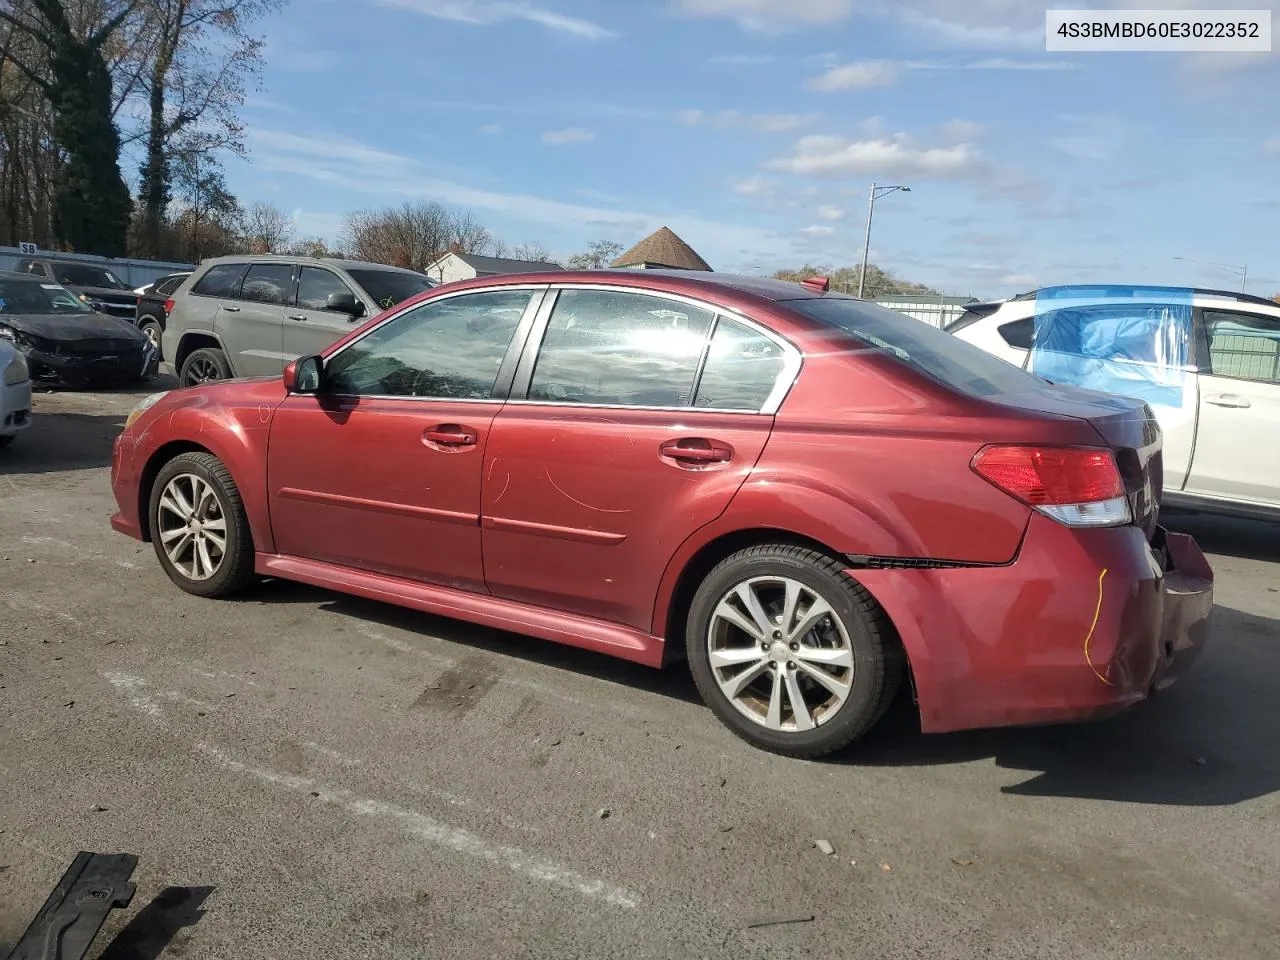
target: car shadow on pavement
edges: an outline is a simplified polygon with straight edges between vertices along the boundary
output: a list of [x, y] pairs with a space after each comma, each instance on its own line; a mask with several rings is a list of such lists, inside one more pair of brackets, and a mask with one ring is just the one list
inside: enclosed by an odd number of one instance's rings
[[1280, 671], [1280, 622], [1217, 605], [1209, 646], [1179, 683], [1124, 714], [1102, 721], [1051, 727], [1012, 728], [939, 735], [920, 735], [915, 709], [901, 697], [879, 728], [837, 760], [860, 766], [929, 766], [993, 760], [999, 768], [1036, 773], [1034, 777], [1002, 789], [1012, 795], [1079, 798], [1177, 806], [1222, 806], [1267, 796], [1280, 791]]
[[52, 414], [36, 414], [30, 428], [19, 434], [12, 444], [0, 452], [0, 475], [41, 474], [106, 467], [111, 464], [113, 442], [122, 430], [126, 418], [124, 414], [107, 414], [95, 415], [61, 412]]
[[687, 669], [680, 663], [658, 670], [599, 653], [454, 620], [388, 604], [285, 581], [274, 580], [263, 582], [243, 597], [247, 602], [280, 603], [315, 603], [322, 609], [366, 622], [458, 644], [459, 654], [466, 649], [477, 649], [556, 669], [560, 669], [701, 705], [701, 699]]
[[1194, 536], [1205, 554], [1214, 554], [1267, 562], [1280, 562], [1280, 523], [1187, 512], [1161, 513], [1160, 521], [1169, 529]]
[[214, 890], [211, 886], [195, 887], [167, 887], [131, 918], [99, 956], [99, 960], [159, 960], [181, 930], [196, 925], [206, 913], [201, 906]]

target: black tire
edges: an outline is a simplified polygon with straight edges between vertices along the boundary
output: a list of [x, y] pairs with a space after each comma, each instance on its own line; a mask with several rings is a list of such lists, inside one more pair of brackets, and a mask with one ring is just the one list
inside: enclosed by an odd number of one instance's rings
[[[735, 734], [758, 748], [796, 758], [813, 759], [842, 749], [868, 732], [888, 709], [901, 683], [906, 661], [890, 620], [864, 587], [846, 575], [841, 565], [825, 554], [795, 545], [771, 544], [745, 549], [728, 557], [711, 570], [694, 595], [686, 625], [686, 645], [690, 669], [704, 702]], [[721, 689], [710, 661], [709, 634], [716, 605], [741, 583], [756, 578], [786, 577], [824, 599], [846, 633], [854, 670], [846, 699], [809, 730], [774, 730], [742, 713]], [[759, 677], [772, 687], [770, 676], [790, 667], [777, 662]]]
[[[224, 352], [218, 348], [201, 348], [192, 352], [183, 362], [179, 377], [181, 386], [186, 387], [198, 385], [202, 383], [226, 380], [232, 378], [232, 370]], [[205, 376], [206, 371], [212, 375]]]
[[[221, 461], [210, 453], [190, 452], [179, 455], [160, 468], [150, 492], [148, 514], [151, 539], [161, 566], [172, 581], [183, 590], [197, 596], [212, 598], [229, 596], [243, 590], [255, 580], [255, 549], [243, 502], [234, 481]], [[209, 579], [197, 580], [188, 576], [174, 564], [162, 544], [160, 515], [160, 502], [167, 485], [174, 479], [184, 475], [195, 475], [211, 487], [221, 515], [225, 520], [226, 545], [220, 566]]]
[[148, 336], [154, 343], [158, 360], [163, 360], [162, 349], [162, 340], [163, 328], [159, 320], [153, 316], [147, 315], [142, 318], [138, 324], [139, 330]]

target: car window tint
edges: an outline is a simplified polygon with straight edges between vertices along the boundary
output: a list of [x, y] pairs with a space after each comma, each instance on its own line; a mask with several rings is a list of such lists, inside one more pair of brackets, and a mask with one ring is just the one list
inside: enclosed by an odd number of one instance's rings
[[1031, 350], [1035, 329], [1035, 322], [1033, 316], [1005, 323], [998, 327], [998, 331], [1006, 343], [1011, 347], [1018, 349]]
[[242, 263], [221, 264], [211, 267], [195, 284], [191, 292], [196, 295], [226, 298], [235, 298], [238, 294], [241, 279], [246, 265]]
[[349, 288], [336, 274], [322, 268], [303, 266], [300, 273], [297, 305], [305, 309], [322, 310], [326, 308], [328, 296], [332, 293], [351, 292]]
[[785, 350], [772, 339], [736, 321], [721, 317], [717, 322], [695, 398], [695, 406], [713, 409], [759, 411], [772, 392], [785, 366]]
[[240, 299], [247, 301], [275, 305], [287, 304], [291, 291], [293, 268], [292, 264], [254, 264], [249, 269], [243, 282]]
[[609, 405], [676, 407], [690, 405], [693, 383], [714, 313], [678, 301], [642, 294], [585, 290], [566, 290], [560, 293], [541, 346], [527, 397], [533, 400]]
[[401, 270], [353, 268], [348, 271], [351, 276], [364, 290], [369, 297], [383, 310], [389, 309], [406, 300], [433, 287], [432, 281], [424, 275]]
[[1211, 375], [1240, 379], [1280, 383], [1280, 320], [1256, 315], [1205, 310], [1204, 318]]
[[426, 397], [445, 399], [485, 399], [491, 396], [503, 358], [532, 293], [525, 291], [488, 291], [433, 301], [410, 309], [384, 323], [331, 358], [325, 368], [325, 392], [361, 396]]
[[166, 296], [174, 291], [183, 281], [186, 276], [179, 276], [169, 277], [156, 286], [154, 293]]

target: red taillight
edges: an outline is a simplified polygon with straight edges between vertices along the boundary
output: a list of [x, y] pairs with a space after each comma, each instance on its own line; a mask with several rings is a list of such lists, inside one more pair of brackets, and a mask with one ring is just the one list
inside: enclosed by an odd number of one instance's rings
[[166, 316], [171, 314], [175, 303], [175, 299], [171, 298], [166, 299], [164, 306], [165, 308]]
[[1124, 497], [1125, 488], [1113, 454], [1109, 449], [1012, 445], [994, 445], [983, 448], [973, 459], [972, 466], [978, 474], [1023, 502], [1036, 507], [1097, 503]]

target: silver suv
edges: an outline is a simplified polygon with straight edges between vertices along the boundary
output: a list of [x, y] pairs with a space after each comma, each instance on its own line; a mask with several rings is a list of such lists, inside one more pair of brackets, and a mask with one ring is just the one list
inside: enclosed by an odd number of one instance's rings
[[170, 361], [183, 386], [236, 377], [279, 376], [287, 363], [300, 356], [318, 353], [350, 330], [354, 324], [436, 285], [424, 275], [410, 270], [359, 261], [266, 255], [249, 255], [207, 259], [175, 292], [167, 305], [168, 318], [163, 334], [163, 356]]

